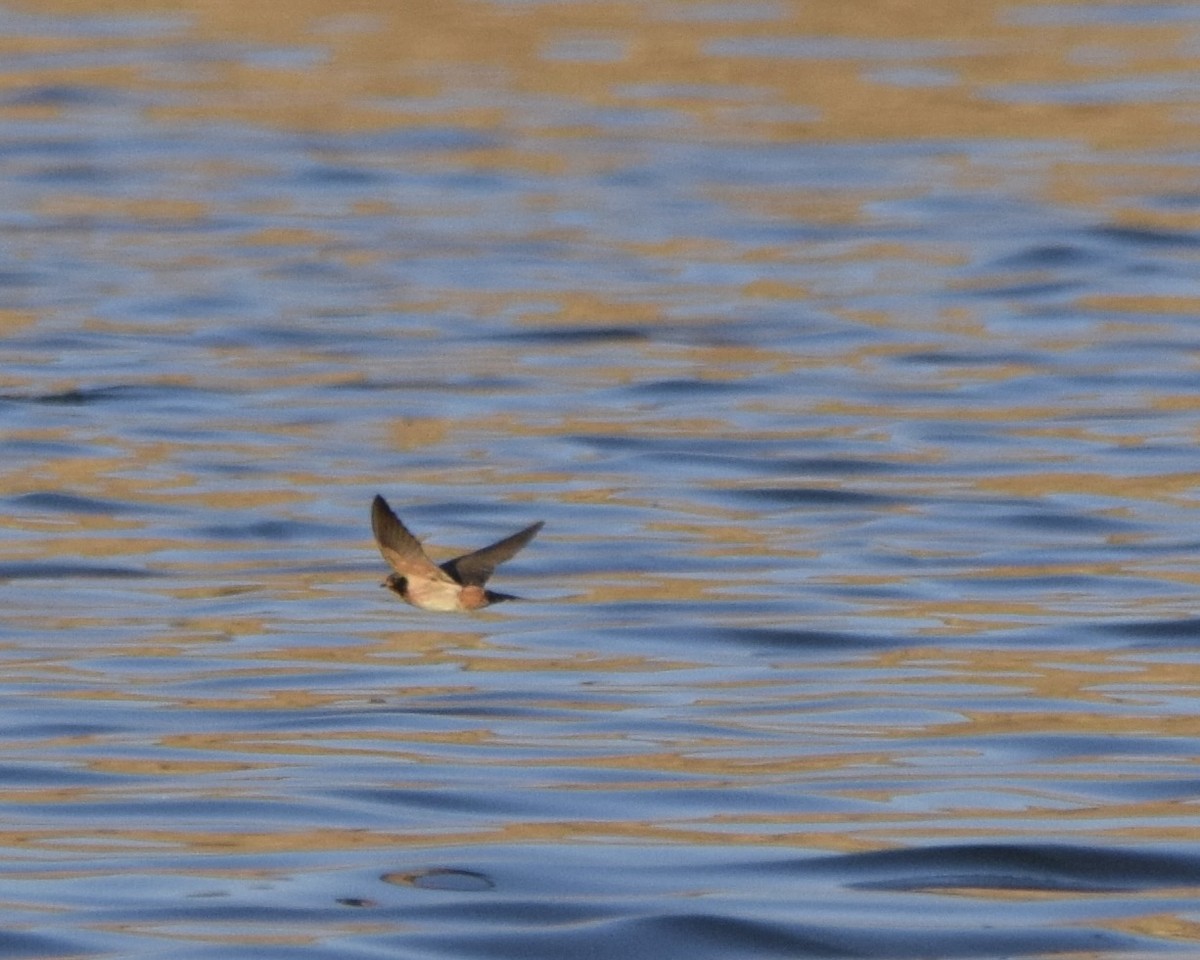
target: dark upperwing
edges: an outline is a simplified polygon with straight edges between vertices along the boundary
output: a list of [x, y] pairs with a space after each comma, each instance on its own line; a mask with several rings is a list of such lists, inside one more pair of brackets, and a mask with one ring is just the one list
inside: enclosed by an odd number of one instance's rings
[[531, 541], [544, 525], [543, 521], [539, 521], [513, 535], [471, 553], [459, 557], [442, 564], [441, 568], [459, 583], [465, 586], [472, 585], [483, 586], [491, 576], [497, 566], [511, 558]]
[[447, 582], [449, 571], [445, 571], [428, 558], [419, 542], [408, 530], [391, 509], [382, 496], [376, 495], [372, 504], [371, 515], [372, 529], [381, 553], [390, 566], [400, 575], [406, 578], [415, 578]]

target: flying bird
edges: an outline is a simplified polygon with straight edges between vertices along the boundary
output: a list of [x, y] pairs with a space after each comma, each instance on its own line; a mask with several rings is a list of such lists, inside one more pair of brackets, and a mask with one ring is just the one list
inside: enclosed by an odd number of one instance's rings
[[498, 602], [520, 598], [484, 589], [496, 566], [508, 560], [529, 543], [544, 524], [540, 521], [494, 544], [437, 565], [426, 554], [422, 546], [395, 514], [382, 496], [376, 494], [371, 509], [372, 530], [381, 554], [394, 571], [383, 583], [410, 604], [422, 609], [443, 612], [476, 610]]

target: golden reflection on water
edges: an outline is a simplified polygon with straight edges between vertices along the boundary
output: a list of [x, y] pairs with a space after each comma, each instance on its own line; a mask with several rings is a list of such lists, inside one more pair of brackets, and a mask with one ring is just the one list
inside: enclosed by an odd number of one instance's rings
[[[562, 275], [471, 274], [470, 191], [367, 188], [333, 213], [272, 183], [276, 159], [209, 157], [136, 195], [51, 176], [25, 211], [37, 224], [79, 237], [114, 290], [113, 267], [136, 261], [166, 289], [237, 285], [225, 269], [347, 269], [350, 294], [313, 327], [324, 334], [347, 316], [397, 316], [405, 349], [380, 357], [337, 340], [239, 339], [240, 315], [213, 337], [209, 305], [185, 302], [169, 317], [137, 314], [141, 287], [104, 316], [95, 304], [0, 310], [15, 369], [0, 373], [3, 399], [70, 412], [84, 390], [130, 383], [225, 401], [194, 436], [127, 405], [133, 430], [102, 418], [42, 427], [22, 419], [4, 438], [39, 452], [0, 464], [0, 497], [67, 492], [117, 505], [54, 511], [20, 505], [0, 518], [13, 601], [1, 646], [9, 688], [59, 717], [5, 738], [9, 758], [96, 782], [5, 785], [0, 799], [34, 813], [0, 820], [0, 846], [30, 858], [25, 878], [54, 875], [40, 856], [202, 854], [155, 871], [234, 877], [240, 867], [209, 868], [205, 856], [408, 851], [527, 844], [663, 844], [855, 851], [984, 838], [1195, 844], [1189, 789], [1200, 722], [1185, 704], [1200, 680], [1183, 638], [1159, 663], [1131, 646], [1038, 648], [1060, 627], [1193, 615], [1190, 553], [1109, 558], [1162, 533], [1144, 518], [1193, 512], [1198, 475], [1178, 460], [1091, 469], [1075, 449], [1134, 452], [1197, 441], [1195, 391], [1181, 379], [1106, 392], [1127, 344], [1173, 338], [1200, 303], [1194, 294], [1141, 290], [1145, 261], [1119, 263], [1112, 288], [1069, 283], [1056, 304], [1078, 326], [1063, 328], [1007, 289], [1055, 282], [1057, 269], [1004, 265], [1005, 242], [907, 229], [915, 201], [964, 192], [1059, 205], [1094, 226], [1177, 232], [1154, 241], [1181, 248], [1200, 222], [1195, 206], [1147, 200], [1193, 192], [1194, 170], [1173, 158], [1130, 160], [1132, 149], [1189, 155], [1200, 129], [1176, 98], [1105, 95], [1104, 85], [1194, 74], [1193, 23], [1039, 22], [1013, 3], [770, 3], [765, 17], [688, 3], [328, 2], [181, 0], [157, 42], [201, 49], [187, 64], [21, 65], [0, 72], [1, 92], [72, 84], [157, 95], [135, 107], [153, 130], [233, 121], [250, 130], [492, 133], [451, 146], [365, 147], [347, 163], [419, 173], [512, 173], [516, 240], [561, 251]], [[546, 603], [463, 621], [434, 621], [381, 592], [363, 493], [388, 484], [451, 515], [428, 526], [448, 556], [482, 502], [537, 520], [544, 505], [562, 518], [504, 581]], [[616, 151], [722, 144], [934, 144], [915, 157], [910, 177], [820, 187], [693, 170], [694, 195], [740, 213], [756, 230], [711, 237], [693, 221], [627, 236], [554, 218], [563, 212], [637, 221], [600, 183], [637, 165]], [[1077, 552], [1008, 551], [1012, 530], [984, 525], [1000, 556], [970, 537], [928, 538], [924, 496], [1019, 511], [1088, 497], [1098, 530]], [[57, 323], [91, 337], [191, 345], [180, 366], [57, 371], [21, 340]], [[39, 0], [33, 15], [161, 16], [161, 2]], [[359, 281], [420, 256], [426, 244], [456, 263], [434, 282]], [[808, 339], [734, 338], [730, 329], [759, 310], [787, 310]], [[636, 261], [651, 279], [627, 285], [569, 273], [591, 251]], [[1187, 943], [1199, 936], [1187, 919], [1156, 913], [1111, 925]], [[77, 36], [0, 36], [5, 53], [72, 53]], [[0, 100], [0, 120], [34, 125], [74, 116], [58, 107]], [[1064, 143], [1058, 162], [1009, 166], [1004, 149]], [[797, 499], [809, 492], [876, 497], [870, 511], [847, 510]], [[312, 937], [227, 929], [227, 943], [309, 943]], [[302, 293], [263, 324], [302, 328], [311, 308]], [[279, 822], [240, 822], [238, 802], [279, 805]], [[346, 799], [342, 791], [420, 793], [421, 802]], [[114, 34], [86, 41], [97, 49], [126, 50], [151, 41]], [[674, 404], [654, 387], [675, 380], [697, 393], [695, 403]], [[1058, 364], [1082, 383], [1069, 397], [1049, 390]], [[1175, 794], [1103, 792], [1178, 779]], [[102, 559], [128, 565], [123, 577], [82, 576]], [[188, 808], [180, 823], [153, 808], [165, 796]], [[936, 431], [984, 434], [964, 451]], [[986, 890], [979, 896], [1035, 900], [1042, 892]], [[809, 466], [846, 448], [843, 471]], [[338, 164], [326, 140], [305, 157]], [[221, 940], [179, 925], [164, 936]], [[606, 814], [581, 812], [573, 802], [608, 802]], [[1174, 417], [1166, 437], [1143, 413]], [[845, 370], [829, 388], [794, 387]], [[473, 338], [500, 317], [503, 336]], [[227, 217], [242, 225], [204, 240]]]
[[[1161, 938], [1183, 944], [1200, 942], [1200, 923], [1175, 914], [1163, 913], [1156, 913], [1134, 917], [1114, 919], [1107, 921], [1105, 926], [1112, 929]], [[1182, 890], [1181, 895], [1195, 897], [1197, 892], [1193, 890]]]
[[[352, 9], [323, 0], [292, 3], [285, 18], [268, 2], [192, 2], [171, 8], [187, 20], [193, 38], [271, 43], [313, 52], [293, 66], [216, 60], [208, 64], [200, 80], [153, 77], [155, 86], [194, 85], [226, 95], [216, 102], [155, 107], [154, 114], [164, 120], [222, 116], [255, 124], [339, 130], [446, 122], [485, 129], [518, 120], [511, 108], [495, 104], [448, 101], [434, 118], [405, 104], [453, 91], [456, 80], [499, 76], [516, 91], [549, 95], [591, 106], [630, 106], [662, 112], [680, 125], [721, 131], [728, 137], [763, 139], [900, 139], [975, 136], [1078, 138], [1105, 149], [1179, 142], [1187, 123], [1175, 103], [1110, 101], [1091, 104], [1037, 98], [1023, 91], [1191, 71], [1187, 23], [1023, 22], [1014, 4], [937, 2], [902, 8], [881, 1], [853, 6], [776, 3], [774, 18], [695, 17], [687, 4], [494, 4], [475, 2], [356, 3]], [[878, 44], [897, 44], [896, 74], [919, 65], [935, 79], [928, 83], [893, 82], [887, 70], [864, 70]], [[75, 0], [38, 3], [38, 12], [112, 14], [112, 4]], [[86, 79], [149, 85], [151, 79], [115, 69]], [[584, 138], [593, 130], [588, 120], [562, 120], [558, 135]], [[491, 153], [487, 165], [529, 167], [531, 156]], [[789, 39], [801, 50], [845, 44], [841, 55], [789, 55]], [[122, 12], [159, 14], [161, 7], [128, 0]], [[602, 46], [603, 56], [588, 55], [588, 44]], [[39, 39], [27, 43], [43, 48], [54, 41]]]
[[[586, 110], [608, 106], [658, 111], [669, 125], [733, 139], [775, 141], [900, 140], [970, 137], [1076, 139], [1101, 149], [1196, 144], [1196, 127], [1169, 97], [1154, 101], [1039, 96], [1037, 92], [1188, 73], [1193, 67], [1187, 22], [1039, 22], [1011, 3], [936, 2], [900, 9], [882, 1], [853, 6], [775, 3], [772, 17], [696, 17], [688, 4], [494, 4], [479, 2], [356, 3], [352, 9], [323, 0], [294, 3], [284, 18], [270, 2], [189, 2], [173, 6], [192, 39], [272, 44], [312, 54], [266, 65], [218, 57], [176, 77], [148, 76], [127, 68], [79, 70], [77, 81], [156, 89], [199, 89], [209, 96], [149, 110], [160, 122], [218, 118], [304, 129], [349, 130], [447, 124], [484, 130], [522, 123], [518, 109], [500, 102], [455, 101], [455, 91], [495, 77], [519, 94], [556, 97], [585, 109], [578, 121], [568, 115], [546, 132], [569, 141], [585, 139], [597, 131]], [[555, 174], [566, 163], [593, 162], [537, 150], [478, 149], [464, 159], [478, 166]], [[85, 0], [50, 0], [29, 7], [39, 13], [158, 15], [162, 7], [128, 0], [118, 5]], [[9, 48], [43, 50], [71, 42], [47, 38], [10, 38]], [[9, 117], [48, 112], [42, 107], [6, 106]], [[880, 49], [893, 59], [890, 71], [873, 63]], [[1059, 184], [1079, 193], [1081, 181], [1073, 172]], [[1093, 184], [1107, 174], [1092, 166], [1083, 182]], [[588, 56], [587, 45], [601, 42], [605, 56]], [[1123, 214], [1142, 224], [1149, 212], [1128, 210]], [[435, 113], [417, 106], [431, 100], [440, 103]], [[856, 216], [849, 205], [838, 216]]]
[[[449, 729], [397, 729], [392, 709], [347, 730], [286, 730], [260, 727], [269, 716], [343, 709], [371, 701], [401, 710], [455, 700], [467, 704], [479, 691], [470, 680], [475, 671], [513, 670], [546, 681], [558, 672], [607, 682], [694, 669], [692, 664], [649, 663], [633, 658], [480, 658], [454, 651], [437, 657], [462, 669], [453, 683], [330, 694], [271, 687], [301, 669], [315, 651], [300, 651], [291, 667], [224, 670], [229, 681], [256, 676], [259, 685], [239, 696], [194, 696], [144, 691], [64, 690], [54, 696], [92, 701], [154, 699], [170, 709], [256, 718], [256, 729], [164, 734], [157, 740], [164, 757], [127, 756], [121, 741], [100, 736], [31, 741], [20, 750], [69, 756], [75, 754], [88, 769], [153, 781], [181, 779], [199, 796], [253, 796], [257, 781], [203, 785], [207, 779], [233, 772], [284, 772], [296, 760], [348, 762], [372, 757], [396, 765], [386, 780], [411, 790], [441, 790], [435, 771], [448, 763], [462, 770], [524, 772], [521, 789], [611, 793], [721, 791], [771, 784], [829, 797], [857, 798], [873, 808], [765, 812], [683, 808], [677, 816], [651, 820], [637, 815], [587, 819], [504, 821], [465, 830], [209, 830], [163, 831], [161, 827], [8, 831], [0, 840], [20, 845], [83, 850], [97, 842], [108, 845], [179, 844], [195, 849], [304, 850], [402, 846], [629, 839], [675, 843], [768, 845], [812, 849], [857, 850], [939, 838], [1020, 836], [1045, 829], [1040, 819], [1051, 814], [1060, 832], [1086, 831], [1092, 837], [1188, 841], [1193, 829], [1182, 797], [1121, 802], [1074, 795], [1073, 788], [1110, 780], [1111, 749], [1123, 738], [1195, 739], [1200, 733], [1200, 718], [1156, 711], [1153, 698], [1193, 689], [1200, 681], [1200, 667], [1140, 660], [1126, 651], [1054, 650], [1035, 658], [1027, 651], [912, 647], [857, 660], [849, 674], [864, 679], [850, 687], [796, 685], [786, 677], [702, 684], [694, 704], [709, 716], [706, 735], [670, 737], [572, 730], [588, 713], [617, 714], [631, 706], [618, 697], [549, 692], [537, 698], [537, 708], [572, 715], [566, 727], [536, 723], [536, 740], [495, 729], [499, 717], [446, 714]], [[894, 696], [915, 696], [914, 683], [931, 711], [956, 718], [884, 727], [838, 720], [840, 710], [870, 709]], [[130, 786], [5, 790], [12, 802], [73, 805], [122, 800]], [[1124, 782], [1161, 778], [1164, 768], [1190, 768], [1190, 757], [1167, 755], [1122, 763]], [[1032, 750], [1045, 738], [1079, 738], [1078, 743], [1035, 763], [1002, 758], [1008, 750]], [[971, 707], [961, 688], [968, 681], [994, 706]], [[378, 660], [379, 649], [348, 649], [345, 656], [369, 664]], [[754, 729], [776, 734], [750, 747], [745, 735]], [[551, 755], [523, 757], [510, 752], [525, 745]], [[995, 780], [1004, 765], [1013, 765], [1003, 787]], [[989, 739], [1003, 748], [997, 758], [987, 757]], [[624, 774], [594, 780], [595, 770]], [[728, 716], [721, 707], [743, 706]], [[317, 662], [333, 651], [316, 650]]]

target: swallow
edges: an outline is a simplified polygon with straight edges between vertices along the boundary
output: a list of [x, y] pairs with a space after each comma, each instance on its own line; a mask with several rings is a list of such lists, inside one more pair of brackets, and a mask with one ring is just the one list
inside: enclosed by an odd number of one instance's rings
[[485, 584], [497, 566], [508, 560], [529, 543], [543, 526], [541, 521], [484, 548], [437, 565], [426, 554], [420, 543], [396, 516], [382, 496], [376, 494], [371, 509], [372, 530], [381, 554], [394, 571], [382, 583], [412, 605], [425, 610], [444, 612], [476, 610], [498, 602], [520, 598], [487, 590]]

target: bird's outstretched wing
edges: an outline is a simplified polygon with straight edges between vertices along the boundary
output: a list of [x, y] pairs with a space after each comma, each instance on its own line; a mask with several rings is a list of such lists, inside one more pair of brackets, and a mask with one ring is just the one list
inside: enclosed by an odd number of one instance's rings
[[542, 527], [544, 522], [539, 521], [513, 535], [473, 552], [454, 559], [442, 565], [442, 569], [458, 582], [465, 586], [483, 586], [498, 565], [508, 560], [529, 543]]
[[391, 509], [382, 496], [376, 495], [372, 504], [371, 513], [372, 529], [381, 554], [391, 567], [402, 577], [432, 580], [449, 583], [455, 582], [449, 574], [430, 560], [417, 540], [407, 529]]

